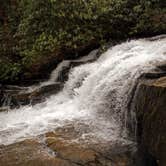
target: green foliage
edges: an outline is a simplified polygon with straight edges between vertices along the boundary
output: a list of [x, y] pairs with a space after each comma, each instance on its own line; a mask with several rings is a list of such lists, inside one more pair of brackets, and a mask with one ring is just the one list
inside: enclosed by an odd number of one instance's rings
[[16, 80], [19, 78], [17, 77], [21, 70], [21, 68], [19, 64], [15, 63], [14, 64], [9, 62], [5, 62], [4, 64], [4, 62], [0, 62], [0, 67], [1, 65], [0, 70], [0, 79], [3, 80], [9, 80], [11, 81]]
[[22, 60], [22, 62], [25, 67], [29, 67], [38, 60], [38, 59], [44, 57], [42, 56], [47, 56], [48, 54], [53, 52], [56, 46], [57, 42], [57, 40], [52, 37], [54, 36], [50, 35], [47, 35], [43, 32], [36, 40], [33, 45], [31, 50], [28, 50], [26, 49], [21, 52]]
[[[73, 50], [77, 53], [78, 50], [86, 45], [90, 45], [92, 41], [99, 44], [102, 44], [110, 39], [116, 40], [134, 36], [141, 36], [164, 33], [166, 29], [165, 17], [166, 9], [163, 0], [95, 0], [21, 0], [6, 0], [2, 2], [0, 9], [4, 14], [3, 18], [0, 14], [0, 20], [2, 20], [0, 24], [0, 58], [3, 62], [4, 57], [8, 57], [10, 60], [9, 65], [11, 69], [7, 69], [5, 75], [3, 72], [6, 67], [2, 62], [3, 66], [0, 72], [0, 79], [4, 80], [13, 79], [21, 72], [29, 69], [39, 61], [48, 57], [55, 53], [58, 50], [68, 49]], [[15, 2], [14, 5], [10, 2]]]

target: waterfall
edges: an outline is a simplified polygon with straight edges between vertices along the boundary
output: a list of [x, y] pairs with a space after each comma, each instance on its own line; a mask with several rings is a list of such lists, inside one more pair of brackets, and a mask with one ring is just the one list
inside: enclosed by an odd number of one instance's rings
[[[50, 97], [44, 102], [33, 106], [30, 105], [26, 106], [6, 112], [0, 112], [0, 144], [6, 145], [39, 135], [51, 131], [55, 130], [60, 127], [64, 127], [67, 125], [73, 125], [75, 129], [80, 133], [80, 138], [83, 139], [93, 141], [110, 141], [114, 143], [119, 142], [126, 142], [130, 139], [127, 138], [127, 129], [124, 127], [128, 104], [132, 90], [135, 85], [138, 78], [143, 74], [154, 69], [156, 64], [166, 60], [166, 37], [151, 40], [147, 39], [132, 40], [115, 46], [110, 48], [95, 61], [75, 67], [70, 69], [68, 80], [65, 82], [63, 90], [57, 94]], [[52, 73], [51, 78], [52, 83], [54, 81]]]

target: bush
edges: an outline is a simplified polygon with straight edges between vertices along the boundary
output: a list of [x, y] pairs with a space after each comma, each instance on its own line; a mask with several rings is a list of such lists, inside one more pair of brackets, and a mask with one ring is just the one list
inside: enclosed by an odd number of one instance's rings
[[7, 0], [3, 2], [1, 10], [3, 11], [4, 15], [1, 20], [0, 35], [0, 42], [1, 46], [0, 53], [1, 57], [5, 56], [12, 61], [9, 66], [15, 71], [15, 64], [17, 64], [19, 69], [13, 75], [11, 71], [7, 72], [8, 77], [2, 77], [4, 72], [0, 71], [0, 77], [2, 80], [6, 78], [10, 80], [10, 74], [13, 81], [16, 77], [17, 73], [25, 72], [38, 62], [42, 61], [56, 53], [56, 50], [74, 50], [76, 55], [78, 50], [86, 45], [90, 45], [92, 41], [98, 44], [102, 44], [111, 39], [117, 40], [135, 36], [145, 36], [159, 34], [165, 32], [166, 28], [165, 19], [166, 21], [166, 9], [163, 0], [134, 0], [69, 0], [13, 0], [14, 1]]

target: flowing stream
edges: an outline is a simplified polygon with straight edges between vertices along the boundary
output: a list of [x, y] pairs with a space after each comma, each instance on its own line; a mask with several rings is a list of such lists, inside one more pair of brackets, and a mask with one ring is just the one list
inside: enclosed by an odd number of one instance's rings
[[[129, 99], [131, 98], [131, 93], [138, 79], [142, 74], [154, 69], [156, 64], [166, 60], [166, 37], [152, 40], [146, 39], [132, 40], [115, 46], [110, 48], [102, 55], [96, 61], [78, 66], [70, 69], [69, 78], [65, 83], [63, 90], [57, 94], [50, 97], [43, 103], [38, 104], [34, 106], [26, 106], [7, 112], [0, 112], [0, 145], [7, 145], [13, 143], [45, 133], [67, 125], [73, 125], [76, 130], [81, 133], [80, 138], [85, 139], [90, 138], [94, 141], [96, 140], [118, 142], [127, 142], [127, 130], [125, 127], [125, 121]], [[54, 71], [49, 81], [53, 81], [54, 73], [58, 74]]]

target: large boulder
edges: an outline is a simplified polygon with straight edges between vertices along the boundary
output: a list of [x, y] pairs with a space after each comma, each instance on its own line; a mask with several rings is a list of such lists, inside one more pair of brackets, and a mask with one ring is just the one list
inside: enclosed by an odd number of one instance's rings
[[165, 133], [166, 125], [166, 77], [159, 77], [161, 78], [153, 79], [145, 79], [141, 81], [140, 81], [134, 101], [135, 102], [135, 106], [134, 108], [137, 116], [138, 126], [137, 136], [139, 144], [143, 151], [154, 158], [157, 162], [159, 166], [165, 166], [166, 162], [166, 131]]
[[65, 126], [60, 128], [53, 132], [50, 132], [40, 136], [37, 138], [27, 139], [21, 142], [12, 144], [10, 145], [0, 146], [0, 152], [1, 166], [42, 166], [116, 166], [129, 166], [131, 158], [130, 153], [128, 148], [123, 145], [122, 144], [120, 149], [116, 144], [117, 148], [111, 146], [111, 141], [110, 143], [106, 142], [88, 142], [88, 140], [84, 141], [79, 139], [79, 131], [75, 130], [74, 126]]

